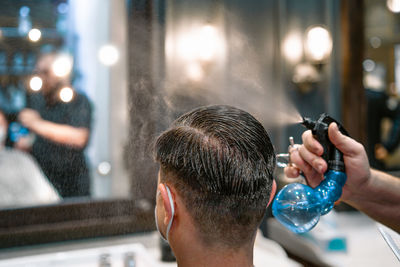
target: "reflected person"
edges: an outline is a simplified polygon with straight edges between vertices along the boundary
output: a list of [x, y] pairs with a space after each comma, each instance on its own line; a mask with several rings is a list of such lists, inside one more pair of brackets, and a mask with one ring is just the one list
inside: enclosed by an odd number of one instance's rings
[[265, 129], [255, 118], [245, 111], [229, 106], [218, 105], [198, 108], [183, 115], [175, 121], [169, 129], [160, 135], [156, 141], [154, 150], [156, 160], [160, 165], [156, 203], [156, 223], [161, 234], [169, 243], [176, 257], [178, 266], [242, 266], [253, 267], [253, 250], [257, 229], [275, 192], [276, 185], [272, 178], [275, 165], [275, 153], [269, 137]]
[[63, 197], [89, 196], [90, 186], [89, 172], [84, 153], [84, 150], [89, 141], [92, 111], [91, 105], [87, 97], [83, 94], [73, 90], [73, 98], [68, 102], [63, 101], [60, 97], [60, 89], [68, 83], [68, 77], [60, 77], [56, 76], [52, 68], [53, 64], [57, 58], [57, 54], [44, 54], [39, 59], [36, 66], [36, 72], [41, 78], [43, 82], [41, 90], [37, 93], [33, 93], [28, 96], [27, 107], [19, 113], [18, 120], [35, 135], [34, 142], [30, 144], [26, 138], [19, 141], [15, 147], [29, 150], [38, 162], [46, 175]]
[[[368, 140], [366, 147], [367, 154], [372, 167], [382, 170], [387, 169], [384, 162], [387, 156], [396, 150], [400, 142], [400, 107], [394, 83], [390, 85], [386, 91], [382, 77], [381, 81], [378, 85], [380, 86], [371, 86], [366, 88], [365, 92], [367, 103], [367, 118], [368, 116], [367, 125]], [[388, 137], [384, 141], [381, 124], [384, 119], [389, 119], [392, 125], [388, 133]]]
[[7, 137], [8, 121], [6, 116], [1, 109], [0, 112], [0, 208], [13, 208], [23, 206], [29, 206], [54, 203], [59, 201], [60, 197], [54, 188], [46, 178], [38, 165], [32, 157], [27, 153], [5, 146], [5, 142]]

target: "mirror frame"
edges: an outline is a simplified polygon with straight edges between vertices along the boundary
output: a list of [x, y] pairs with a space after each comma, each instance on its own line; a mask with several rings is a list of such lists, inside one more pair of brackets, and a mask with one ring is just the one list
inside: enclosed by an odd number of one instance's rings
[[137, 201], [131, 200], [116, 199], [110, 200], [83, 202], [64, 202], [59, 204], [26, 208], [10, 209], [0, 211], [0, 248], [6, 248], [40, 244], [59, 241], [75, 240], [84, 238], [99, 237], [127, 234], [142, 231], [150, 231], [154, 229], [154, 213], [137, 205]]

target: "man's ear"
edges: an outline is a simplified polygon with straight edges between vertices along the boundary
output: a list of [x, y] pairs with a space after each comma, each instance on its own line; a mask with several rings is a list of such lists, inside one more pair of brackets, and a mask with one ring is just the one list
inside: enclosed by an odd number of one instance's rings
[[269, 206], [273, 199], [275, 195], [277, 187], [277, 185], [274, 179], [273, 178], [272, 188], [270, 193], [270, 197], [267, 207]]
[[[160, 193], [162, 200], [163, 206], [165, 211], [165, 215], [163, 220], [165, 225], [167, 225], [169, 222], [172, 216], [172, 211], [174, 203], [172, 192], [171, 193], [171, 200], [168, 196], [167, 186], [165, 184], [161, 183], [158, 186], [158, 190]], [[171, 202], [172, 200], [172, 204]]]

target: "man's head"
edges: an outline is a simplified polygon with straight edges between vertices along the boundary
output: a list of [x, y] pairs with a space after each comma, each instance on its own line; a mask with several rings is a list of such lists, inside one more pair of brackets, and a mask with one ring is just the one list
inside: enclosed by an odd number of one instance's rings
[[[192, 218], [200, 238], [204, 245], [216, 244], [234, 248], [253, 241], [257, 227], [261, 221], [269, 202], [273, 184], [273, 171], [275, 167], [275, 153], [267, 132], [259, 122], [247, 112], [230, 106], [217, 105], [199, 108], [185, 114], [176, 120], [169, 129], [159, 136], [155, 145], [155, 158], [160, 164], [159, 182], [173, 188], [182, 200], [186, 209]], [[158, 221], [160, 221], [168, 211], [158, 211]]]
[[47, 53], [41, 55], [38, 60], [35, 68], [35, 72], [39, 75], [43, 82], [41, 90], [44, 95], [49, 96], [55, 94], [59, 90], [61, 85], [68, 83], [69, 76], [68, 75], [60, 77], [61, 76], [57, 76], [54, 70], [54, 64], [60, 57], [60, 55], [56, 53]]

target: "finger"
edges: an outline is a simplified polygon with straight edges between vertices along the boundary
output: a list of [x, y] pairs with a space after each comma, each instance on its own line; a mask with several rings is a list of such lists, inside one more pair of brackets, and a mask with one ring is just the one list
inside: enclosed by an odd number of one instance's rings
[[[309, 175], [304, 175], [309, 185], [314, 188], [320, 184], [323, 179], [323, 176], [318, 173], [314, 170], [312, 170], [312, 171], [307, 174]], [[289, 166], [285, 167], [284, 172], [287, 178], [296, 178], [300, 176], [300, 170], [296, 167], [292, 165], [293, 166]]]
[[298, 146], [298, 149], [293, 150], [290, 154], [290, 160], [292, 164], [293, 164], [301, 171], [307, 176], [308, 175], [312, 172], [312, 166], [305, 161], [302, 157], [299, 152], [300, 151], [300, 147], [302, 147], [303, 146]]
[[322, 174], [326, 171], [327, 167], [327, 164], [324, 159], [317, 155], [309, 151], [305, 146], [301, 146], [299, 149], [299, 153], [302, 159], [310, 165], [311, 165], [313, 169], [315, 169], [318, 173]]
[[321, 182], [323, 179], [323, 175], [319, 173], [314, 169], [309, 173], [309, 174], [305, 176], [308, 184], [313, 188], [317, 187]]
[[293, 153], [298, 152], [299, 149], [301, 145], [297, 144], [292, 145], [294, 146], [289, 146], [289, 155], [291, 155]]
[[[292, 159], [290, 158], [289, 160], [290, 162], [288, 166], [284, 168], [284, 172], [287, 177], [292, 178], [296, 178], [300, 176], [301, 170], [300, 169], [296, 167], [296, 165], [292, 163]], [[296, 144], [294, 145], [289, 147], [289, 154], [291, 158], [291, 154], [297, 152], [298, 149], [300, 145]]]
[[317, 155], [321, 156], [323, 153], [323, 148], [321, 144], [313, 137], [311, 130], [307, 130], [302, 134], [302, 138], [304, 146], [311, 152]]
[[19, 112], [18, 116], [18, 120], [21, 120], [24, 116], [24, 110], [20, 112]]
[[344, 155], [349, 156], [353, 156], [357, 155], [362, 152], [363, 148], [364, 149], [362, 145], [353, 139], [345, 135], [340, 132], [336, 123], [331, 123], [328, 129], [328, 133], [330, 141], [334, 144], [334, 146], [338, 148]]
[[300, 170], [292, 164], [284, 168], [284, 172], [287, 177], [292, 178], [297, 178], [300, 174]]
[[18, 116], [18, 120], [22, 122], [26, 120], [27, 120], [27, 118], [26, 114], [21, 114]]
[[313, 169], [311, 165], [304, 161], [297, 150], [294, 150], [291, 154], [291, 156], [292, 166], [285, 168], [285, 173], [289, 178], [293, 178], [297, 177], [300, 173], [300, 171], [302, 171], [306, 179], [308, 184], [312, 187], [316, 187], [322, 181], [323, 177], [323, 175], [319, 173], [314, 169]]

